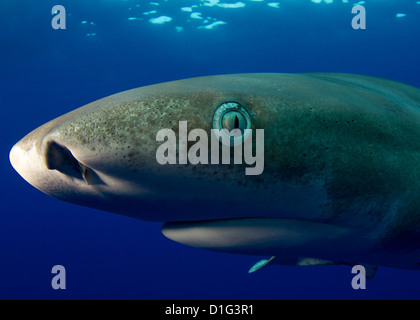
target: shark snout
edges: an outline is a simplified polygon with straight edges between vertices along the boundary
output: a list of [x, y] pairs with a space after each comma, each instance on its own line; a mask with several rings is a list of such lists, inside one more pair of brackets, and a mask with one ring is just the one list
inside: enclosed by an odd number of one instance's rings
[[14, 169], [28, 182], [35, 187], [39, 188], [37, 181], [41, 179], [41, 173], [45, 171], [46, 169], [43, 163], [41, 155], [37, 152], [35, 143], [31, 143], [28, 138], [24, 138], [16, 144], [12, 148], [9, 155], [10, 162]]
[[20, 159], [19, 152], [19, 148], [18, 144], [17, 144], [13, 146], [9, 153], [9, 159], [12, 166], [19, 174], [19, 157]]
[[56, 127], [57, 121], [51, 121], [36, 129], [29, 133], [13, 146], [9, 154], [10, 163], [17, 172], [29, 183], [42, 191], [42, 183], [48, 174], [48, 169], [45, 161], [43, 149], [44, 147], [44, 143], [49, 137], [52, 130]]
[[[93, 185], [97, 185], [103, 183], [95, 171], [79, 161], [65, 144], [58, 141], [52, 136], [48, 135], [41, 137], [38, 134], [39, 139], [32, 139], [28, 136], [19, 141], [11, 150], [9, 156], [10, 162], [15, 170], [29, 183], [43, 192], [48, 193], [49, 187], [61, 180], [71, 181], [78, 184]], [[37, 136], [36, 131], [32, 135]]]

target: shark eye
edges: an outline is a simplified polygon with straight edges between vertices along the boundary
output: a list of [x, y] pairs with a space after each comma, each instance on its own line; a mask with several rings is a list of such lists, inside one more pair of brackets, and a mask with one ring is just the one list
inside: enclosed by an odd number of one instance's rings
[[[245, 108], [238, 103], [234, 102], [228, 102], [219, 106], [216, 110], [213, 117], [213, 129], [220, 130], [222, 137], [227, 135], [230, 139], [230, 145], [238, 145], [242, 143], [246, 140], [249, 135], [249, 131], [246, 129], [251, 129], [251, 119], [248, 113]], [[226, 144], [224, 139], [222, 139], [222, 143]]]

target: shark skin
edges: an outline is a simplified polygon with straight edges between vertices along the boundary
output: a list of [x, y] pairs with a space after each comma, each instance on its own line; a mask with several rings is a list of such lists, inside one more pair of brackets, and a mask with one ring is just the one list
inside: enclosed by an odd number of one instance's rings
[[[163, 234], [172, 240], [197, 248], [240, 254], [275, 256], [272, 263], [291, 265], [338, 264], [363, 264], [415, 270], [420, 270], [420, 138], [420, 89], [390, 80], [359, 75], [319, 73], [315, 74], [246, 74], [213, 76], [181, 80], [144, 87], [116, 94], [94, 102], [47, 123], [29, 134], [14, 146], [10, 153], [10, 161], [18, 173], [29, 183], [44, 193], [61, 200], [142, 220], [163, 222]], [[246, 164], [215, 165], [193, 164], [160, 165], [156, 159], [156, 152], [163, 142], [156, 141], [157, 132], [165, 128], [178, 133], [180, 121], [187, 121], [189, 129], [199, 128], [211, 133], [216, 109], [226, 102], [235, 102], [249, 113], [251, 129], [264, 129], [265, 165], [262, 175], [248, 176], [244, 174]], [[235, 126], [241, 122], [236, 118]]]

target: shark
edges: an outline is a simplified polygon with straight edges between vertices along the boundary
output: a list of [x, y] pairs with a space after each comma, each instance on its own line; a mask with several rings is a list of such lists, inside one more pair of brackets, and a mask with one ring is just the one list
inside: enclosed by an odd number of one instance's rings
[[[186, 79], [142, 87], [113, 95], [86, 105], [47, 123], [30, 133], [15, 145], [10, 152], [10, 161], [17, 172], [34, 187], [55, 198], [75, 204], [143, 220], [163, 223], [162, 232], [169, 239], [188, 246], [212, 251], [272, 258], [259, 261], [249, 272], [254, 272], [268, 265], [366, 265], [375, 273], [378, 266], [420, 271], [420, 107], [420, 89], [400, 82], [369, 76], [333, 73], [286, 74], [267, 73], [222, 75]], [[170, 165], [157, 161], [157, 152], [166, 138], [158, 137], [161, 130], [178, 135], [181, 123], [187, 123], [189, 128], [197, 128], [208, 133], [214, 130], [264, 130], [264, 169], [257, 175], [244, 175], [247, 163], [223, 162], [207, 164], [176, 161]], [[177, 157], [197, 142], [185, 138], [171, 151]], [[256, 151], [255, 141], [249, 145]]]

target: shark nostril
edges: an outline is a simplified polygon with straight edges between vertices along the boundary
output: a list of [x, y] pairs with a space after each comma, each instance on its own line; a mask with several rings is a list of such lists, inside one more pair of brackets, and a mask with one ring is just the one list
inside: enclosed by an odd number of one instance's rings
[[95, 172], [91, 169], [79, 162], [74, 156], [69, 149], [62, 145], [54, 141], [50, 141], [46, 143], [44, 151], [44, 159], [47, 169], [52, 170], [56, 170], [66, 175], [77, 179], [84, 180], [88, 185], [97, 184], [101, 184], [102, 182]]
[[44, 158], [46, 167], [50, 170], [57, 170], [68, 175], [81, 174], [83, 173], [82, 167], [81, 167], [79, 162], [67, 148], [59, 144], [54, 141], [49, 141], [46, 145], [44, 150]]

